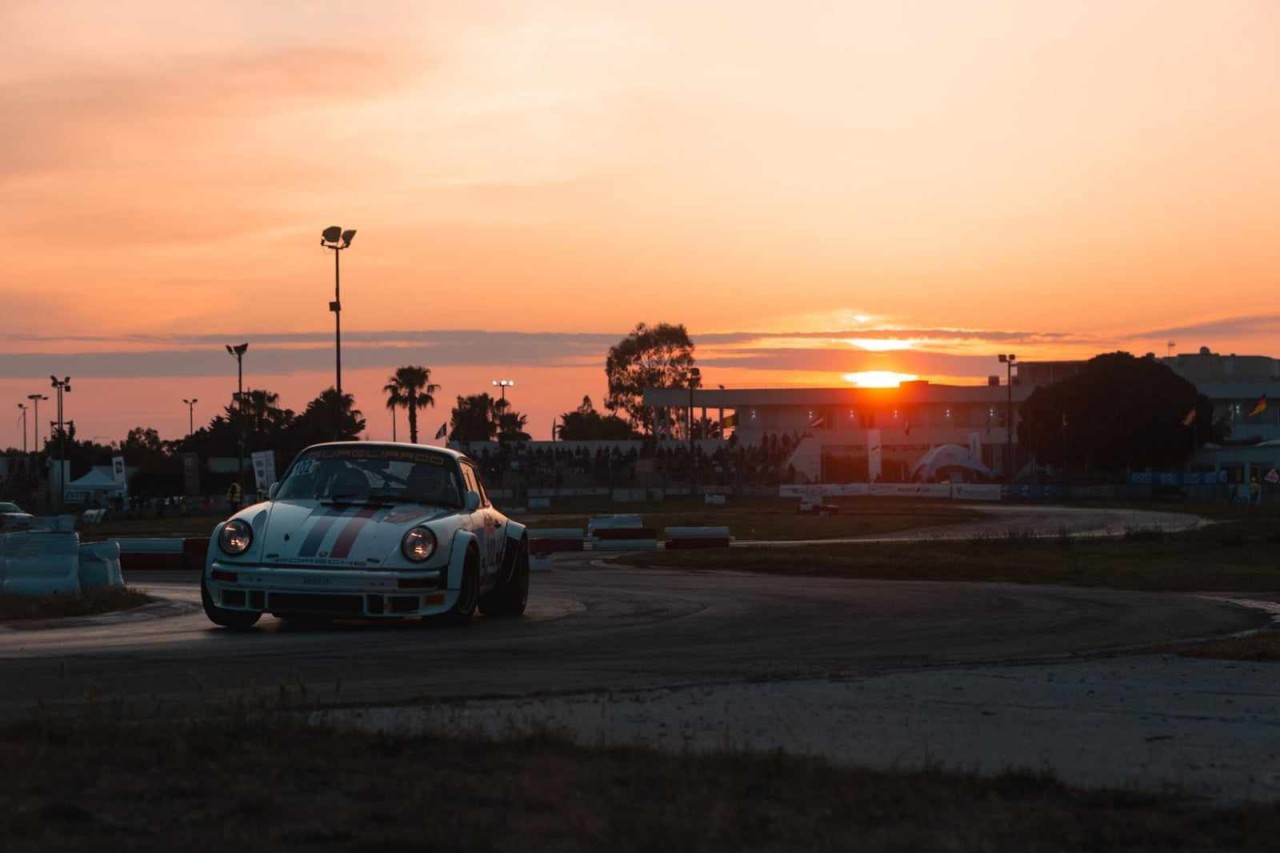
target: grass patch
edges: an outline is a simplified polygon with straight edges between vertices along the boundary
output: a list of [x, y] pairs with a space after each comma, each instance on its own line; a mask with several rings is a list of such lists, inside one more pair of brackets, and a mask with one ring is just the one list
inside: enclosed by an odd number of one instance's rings
[[148, 603], [151, 599], [146, 595], [128, 588], [106, 587], [97, 587], [72, 595], [55, 595], [35, 597], [8, 594], [0, 595], [0, 622], [82, 616], [86, 616], [129, 609]]
[[733, 536], [741, 539], [790, 540], [840, 538], [881, 534], [969, 522], [985, 517], [977, 508], [948, 501], [874, 498], [824, 498], [824, 502], [840, 506], [840, 514], [833, 516], [802, 515], [798, 513], [799, 500], [776, 498], [731, 498], [726, 506], [711, 506], [691, 500], [675, 500], [646, 505], [604, 504], [598, 510], [563, 513], [524, 513], [517, 519], [535, 528], [575, 527], [585, 529], [592, 514], [635, 513], [642, 515], [645, 525], [660, 530], [670, 526], [728, 526]]
[[1280, 535], [1280, 519], [1258, 517], [1229, 521], [1189, 531], [1157, 534], [1142, 531], [1112, 539], [1033, 538], [1015, 535], [956, 541], [927, 541], [916, 543], [854, 543], [819, 546], [783, 546], [775, 548], [663, 552], [628, 555], [619, 559], [629, 565], [652, 567], [677, 567], [873, 579], [1034, 583], [1160, 591], [1199, 591], [1210, 590], [1266, 592], [1280, 591], [1280, 560], [1273, 540]]
[[1275, 804], [1218, 807], [1182, 795], [1071, 788], [1047, 774], [1014, 772], [988, 778], [931, 770], [890, 772], [837, 768], [821, 760], [770, 754], [672, 755], [636, 748], [581, 748], [548, 736], [495, 742], [337, 733], [282, 723], [159, 721], [136, 724], [95, 721], [40, 720], [0, 726], [0, 764], [23, 771], [4, 774], [0, 835], [7, 851], [226, 849], [569, 851], [759, 851], [834, 850], [1073, 851], [1272, 850], [1280, 831], [1280, 808]]

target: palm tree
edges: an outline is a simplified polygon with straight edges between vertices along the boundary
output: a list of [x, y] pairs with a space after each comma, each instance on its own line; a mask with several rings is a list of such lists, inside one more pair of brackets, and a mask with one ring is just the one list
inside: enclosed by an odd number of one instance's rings
[[407, 409], [410, 432], [410, 441], [416, 444], [418, 440], [417, 411], [435, 405], [434, 394], [440, 386], [430, 383], [430, 369], [423, 366], [403, 366], [396, 369], [383, 390], [387, 395], [387, 408], [392, 411], [393, 417], [396, 406]]

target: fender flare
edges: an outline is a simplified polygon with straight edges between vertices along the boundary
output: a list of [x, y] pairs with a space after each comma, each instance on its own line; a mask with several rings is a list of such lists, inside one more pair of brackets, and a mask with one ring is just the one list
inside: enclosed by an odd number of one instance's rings
[[467, 554], [470, 547], [474, 545], [479, 555], [479, 540], [472, 532], [460, 529], [456, 531], [451, 542], [451, 551], [446, 576], [445, 588], [451, 590], [460, 589], [463, 571]]
[[518, 552], [518, 546], [521, 540], [527, 538], [527, 528], [524, 524], [508, 519], [505, 533], [507, 541], [504, 548], [500, 575], [497, 582], [499, 586], [504, 585], [510, 580], [514, 571], [515, 561], [515, 556]]

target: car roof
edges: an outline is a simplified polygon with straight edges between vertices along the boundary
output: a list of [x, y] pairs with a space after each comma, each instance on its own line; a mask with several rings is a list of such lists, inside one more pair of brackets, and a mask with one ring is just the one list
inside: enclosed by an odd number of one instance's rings
[[364, 447], [395, 448], [417, 450], [441, 454], [460, 460], [464, 459], [471, 461], [465, 454], [449, 448], [403, 442], [371, 441], [344, 441], [340, 442], [328, 442], [308, 446], [303, 452], [309, 451], [314, 449], [330, 447], [348, 447], [355, 446]]

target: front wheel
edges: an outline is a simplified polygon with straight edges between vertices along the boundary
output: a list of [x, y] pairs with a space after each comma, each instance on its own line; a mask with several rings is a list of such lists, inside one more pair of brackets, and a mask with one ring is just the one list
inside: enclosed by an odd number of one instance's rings
[[256, 624], [261, 617], [261, 613], [254, 611], [241, 611], [231, 610], [219, 607], [213, 603], [211, 594], [207, 586], [205, 579], [202, 575], [201, 584], [201, 598], [204, 611], [207, 617], [214, 623], [220, 626], [235, 630], [246, 630]]
[[435, 616], [425, 617], [424, 621], [428, 624], [455, 626], [464, 626], [470, 623], [476, 611], [479, 597], [479, 561], [476, 553], [472, 551], [468, 553], [464, 567], [458, 597], [453, 607], [446, 613]]
[[506, 584], [481, 597], [479, 603], [479, 609], [487, 617], [521, 617], [526, 610], [530, 581], [530, 569], [528, 540], [525, 536], [516, 545], [517, 550], [511, 575]]

